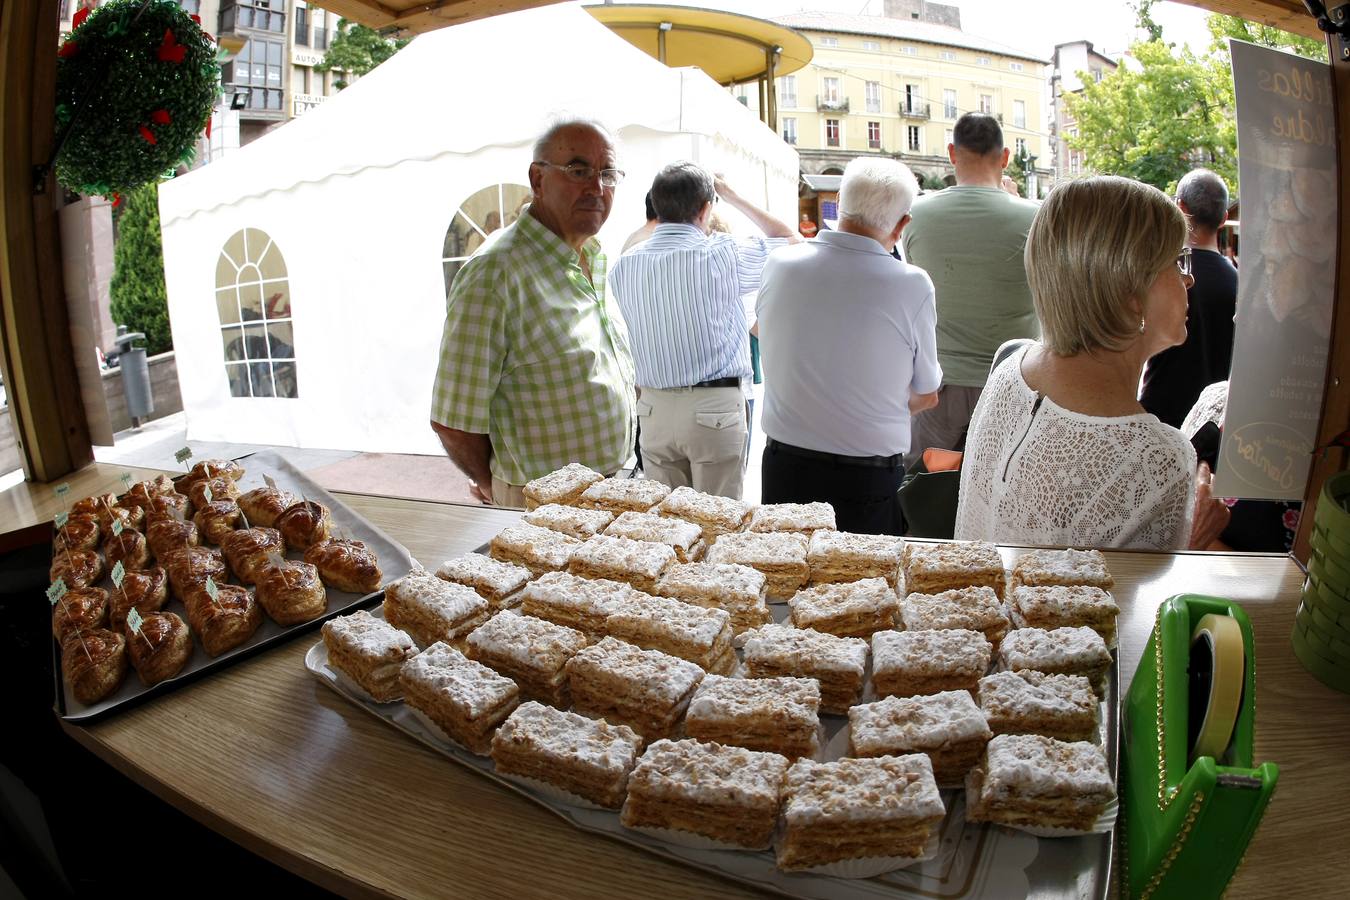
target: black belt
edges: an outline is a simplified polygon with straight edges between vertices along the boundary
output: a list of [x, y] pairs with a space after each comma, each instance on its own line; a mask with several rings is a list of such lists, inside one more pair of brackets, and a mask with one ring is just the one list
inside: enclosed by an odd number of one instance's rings
[[838, 465], [881, 468], [894, 468], [902, 465], [904, 453], [883, 457], [879, 456], [861, 457], [850, 456], [817, 451], [786, 444], [766, 437], [766, 448], [804, 458], [831, 462]]
[[695, 388], [714, 388], [739, 387], [742, 379], [732, 376], [698, 382], [690, 387]]

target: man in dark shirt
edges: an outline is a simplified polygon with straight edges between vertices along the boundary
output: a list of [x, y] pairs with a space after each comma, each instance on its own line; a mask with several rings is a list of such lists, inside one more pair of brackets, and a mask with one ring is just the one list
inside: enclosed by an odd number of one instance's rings
[[1188, 292], [1187, 338], [1181, 345], [1165, 350], [1147, 362], [1140, 402], [1145, 409], [1173, 427], [1179, 427], [1206, 385], [1228, 379], [1232, 356], [1238, 271], [1218, 250], [1217, 233], [1227, 219], [1228, 191], [1222, 179], [1210, 170], [1196, 169], [1184, 176], [1178, 186], [1176, 201], [1188, 222], [1194, 284]]

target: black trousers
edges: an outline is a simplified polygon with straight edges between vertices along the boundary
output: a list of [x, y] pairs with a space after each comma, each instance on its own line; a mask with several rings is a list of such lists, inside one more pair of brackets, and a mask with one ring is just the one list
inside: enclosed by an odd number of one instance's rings
[[847, 464], [841, 456], [830, 460], [804, 456], [793, 452], [795, 448], [776, 442], [768, 442], [762, 457], [762, 503], [772, 503], [825, 501], [834, 506], [838, 530], [859, 533], [903, 535], [904, 525], [897, 496], [905, 472], [902, 463], [887, 467]]

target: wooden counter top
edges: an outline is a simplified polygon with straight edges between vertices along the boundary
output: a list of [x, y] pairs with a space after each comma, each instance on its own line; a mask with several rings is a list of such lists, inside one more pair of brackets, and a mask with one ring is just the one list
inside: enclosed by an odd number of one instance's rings
[[[757, 895], [742, 886], [575, 829], [552, 814], [424, 748], [321, 686], [306, 673], [302, 657], [318, 636], [312, 634], [92, 727], [66, 727], [75, 739], [151, 791], [257, 853], [343, 895], [443, 896], [454, 892], [513, 899], [536, 892], [586, 897], [692, 897]], [[1245, 607], [1255, 630], [1258, 680], [1256, 755], [1282, 767], [1276, 796], [1227, 895], [1233, 898], [1269, 896], [1294, 890], [1304, 897], [1343, 893], [1345, 876], [1335, 852], [1350, 828], [1350, 778], [1343, 760], [1350, 730], [1350, 697], [1325, 687], [1305, 672], [1293, 655], [1289, 639], [1303, 574], [1287, 557], [1255, 554], [1155, 554], [1107, 553], [1122, 613], [1119, 622], [1121, 670], [1126, 681], [1135, 670], [1160, 602], [1180, 592], [1228, 597]], [[426, 567], [479, 546], [519, 514], [510, 511], [345, 494], [340, 499], [405, 545]], [[0, 496], [4, 532], [43, 521], [60, 509], [47, 488], [23, 485]], [[120, 489], [120, 467], [93, 466], [70, 478], [74, 498], [102, 489]]]

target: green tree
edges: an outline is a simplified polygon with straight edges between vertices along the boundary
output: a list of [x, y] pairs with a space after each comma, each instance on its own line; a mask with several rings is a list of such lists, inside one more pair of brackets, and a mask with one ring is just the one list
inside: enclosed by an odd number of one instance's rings
[[[1067, 139], [1071, 147], [1082, 150], [1087, 167], [1096, 172], [1127, 176], [1169, 191], [1188, 170], [1200, 165], [1214, 170], [1231, 185], [1236, 185], [1236, 145], [1231, 110], [1231, 68], [1216, 67], [1214, 60], [1197, 56], [1188, 47], [1178, 50], [1156, 40], [1133, 44], [1130, 53], [1138, 62], [1138, 67], [1123, 65], [1096, 83], [1084, 76], [1085, 90], [1064, 95], [1070, 115], [1077, 120], [1078, 136]], [[1225, 78], [1229, 84], [1226, 96], [1221, 85]]]
[[126, 325], [129, 331], [145, 333], [147, 353], [152, 356], [172, 349], [172, 339], [169, 321], [156, 183], [151, 182], [123, 196], [114, 251], [114, 272], [111, 282], [110, 315], [116, 324]]
[[1326, 41], [1291, 33], [1267, 25], [1250, 22], [1234, 16], [1215, 14], [1206, 18], [1207, 26], [1212, 36], [1211, 51], [1224, 60], [1228, 60], [1228, 37], [1266, 47], [1288, 51], [1307, 58], [1328, 62]]
[[346, 79], [349, 75], [363, 76], [391, 57], [409, 43], [410, 39], [388, 37], [379, 31], [343, 18], [339, 20], [335, 36], [322, 61], [313, 67], [315, 71], [324, 72], [335, 70], [340, 73], [333, 83], [339, 91], [350, 84]]

